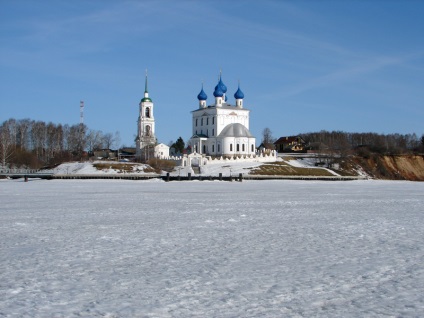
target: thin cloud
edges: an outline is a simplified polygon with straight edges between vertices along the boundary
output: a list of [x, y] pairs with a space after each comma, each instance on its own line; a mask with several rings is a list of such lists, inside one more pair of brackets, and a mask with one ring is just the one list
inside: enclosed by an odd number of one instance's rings
[[[26, 49], [34, 51], [48, 51], [52, 49], [58, 51], [62, 49], [68, 52], [103, 51], [115, 46], [118, 42], [131, 41], [136, 37], [151, 37], [157, 32], [172, 28], [179, 11], [184, 12], [182, 8], [178, 9], [178, 6], [173, 6], [173, 10], [164, 10], [164, 6], [159, 2], [126, 2], [115, 5], [103, 6], [82, 14], [65, 16], [55, 16], [46, 18], [41, 15], [35, 18], [23, 19], [14, 22], [9, 25], [23, 30], [27, 33], [8, 43], [18, 51], [21, 46], [16, 42], [27, 43]], [[154, 23], [155, 17], [160, 17], [160, 23]]]
[[[282, 89], [278, 95], [279, 98], [282, 98], [300, 94], [306, 91], [317, 88], [329, 86], [355, 78], [390, 66], [401, 65], [413, 59], [424, 56], [424, 52], [415, 52], [417, 53], [410, 54], [400, 57], [382, 57], [374, 58], [355, 66], [342, 69], [302, 82], [287, 88]], [[277, 96], [271, 95], [275, 98]]]

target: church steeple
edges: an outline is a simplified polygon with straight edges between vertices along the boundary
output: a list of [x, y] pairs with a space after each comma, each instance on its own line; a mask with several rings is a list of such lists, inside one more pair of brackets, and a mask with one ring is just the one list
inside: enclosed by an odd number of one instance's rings
[[149, 98], [148, 87], [148, 83], [147, 68], [146, 70], [145, 81], [145, 85], [144, 98], [140, 101], [143, 102], [151, 102], [153, 101]]
[[145, 87], [144, 96], [141, 100], [139, 104], [138, 131], [136, 141], [136, 146], [137, 150], [136, 154], [138, 158], [145, 159], [150, 156], [150, 152], [152, 148], [156, 143], [155, 130], [154, 105], [152, 101], [149, 96], [148, 89], [148, 82], [147, 71], [146, 69], [145, 83]]

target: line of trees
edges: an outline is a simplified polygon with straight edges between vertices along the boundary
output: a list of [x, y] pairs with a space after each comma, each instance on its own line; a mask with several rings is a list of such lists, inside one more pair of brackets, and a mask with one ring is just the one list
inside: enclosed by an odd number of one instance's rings
[[27, 119], [23, 119], [17, 120], [12, 118], [5, 121], [0, 125], [0, 165], [4, 167], [12, 165], [36, 168], [41, 166], [60, 163], [69, 160], [81, 159], [86, 152], [91, 152], [97, 149], [110, 148], [120, 143], [119, 133], [112, 134], [90, 129], [84, 124], [66, 125], [49, 123]]
[[366, 133], [351, 133], [340, 131], [333, 131], [331, 132], [322, 130], [324, 131], [299, 134], [308, 144], [308, 146], [316, 150], [327, 152], [333, 152], [341, 154], [347, 154], [354, 151], [361, 155], [365, 155], [368, 153], [388, 154], [391, 155], [424, 152], [424, 136], [418, 137], [415, 133], [411, 134], [388, 134]]

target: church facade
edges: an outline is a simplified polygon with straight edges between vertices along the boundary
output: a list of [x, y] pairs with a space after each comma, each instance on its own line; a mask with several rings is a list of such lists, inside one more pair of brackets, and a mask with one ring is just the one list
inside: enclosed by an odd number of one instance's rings
[[256, 140], [249, 130], [249, 119], [250, 111], [244, 107], [243, 103], [244, 95], [240, 88], [240, 84], [234, 95], [235, 101], [235, 105], [228, 104], [227, 89], [222, 80], [222, 75], [220, 74], [218, 83], [213, 93], [214, 99], [214, 103], [207, 106], [207, 96], [203, 88], [203, 84], [201, 90], [197, 97], [199, 101], [199, 106], [197, 110], [192, 111], [192, 136], [188, 143], [193, 153], [203, 154], [209, 156], [227, 156], [248, 155], [255, 154], [256, 150], [255, 144]]

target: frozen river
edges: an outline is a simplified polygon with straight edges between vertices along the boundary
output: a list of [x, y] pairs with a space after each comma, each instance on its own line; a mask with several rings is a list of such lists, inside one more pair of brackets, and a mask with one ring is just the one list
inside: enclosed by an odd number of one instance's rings
[[0, 180], [0, 317], [383, 317], [424, 317], [424, 183], [379, 181], [331, 182], [283, 181], [210, 182], [110, 181], [92, 180], [82, 181]]

